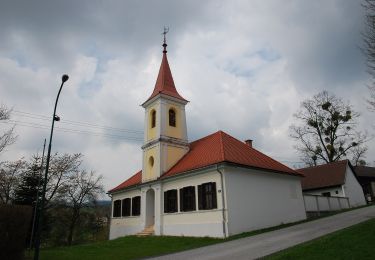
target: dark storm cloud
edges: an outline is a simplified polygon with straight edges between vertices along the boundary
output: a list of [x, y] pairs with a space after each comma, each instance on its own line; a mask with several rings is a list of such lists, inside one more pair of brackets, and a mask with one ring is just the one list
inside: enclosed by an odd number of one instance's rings
[[63, 61], [66, 66], [71, 65], [72, 57], [78, 49], [88, 54], [92, 53], [107, 58], [126, 56], [136, 59], [141, 59], [143, 55], [147, 54], [149, 48], [155, 47], [155, 43], [160, 43], [163, 25], [170, 25], [175, 33], [167, 36], [172, 45], [176, 40], [177, 32], [182, 32], [189, 24], [202, 19], [207, 20], [203, 17], [199, 18], [205, 10], [204, 4], [193, 1], [182, 2], [178, 1], [57, 1], [15, 1], [2, 2], [0, 10], [0, 32], [2, 36], [2, 41], [0, 48], [2, 55], [14, 57], [25, 61], [34, 66], [60, 66]]

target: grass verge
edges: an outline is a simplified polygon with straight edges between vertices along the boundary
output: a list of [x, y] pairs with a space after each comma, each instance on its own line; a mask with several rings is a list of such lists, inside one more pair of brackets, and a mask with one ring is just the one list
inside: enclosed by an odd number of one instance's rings
[[317, 239], [295, 246], [266, 257], [267, 260], [284, 259], [364, 259], [374, 259], [375, 251], [375, 219], [371, 219], [361, 223], [335, 232]]
[[[245, 232], [237, 235], [232, 236], [226, 239], [221, 239], [205, 237], [183, 237], [161, 236], [144, 237], [128, 236], [112, 240], [82, 245], [78, 245], [67, 247], [46, 248], [41, 250], [41, 260], [47, 260], [51, 259], [58, 260], [76, 260], [74, 259], [83, 260], [89, 259], [92, 260], [109, 259], [113, 260], [120, 259], [137, 259], [147, 257], [160, 255], [177, 252], [233, 240], [251, 236], [275, 230], [326, 217], [345, 212], [341, 211], [339, 212], [334, 212], [326, 215], [292, 223], [284, 224], [269, 228], [249, 232]], [[31, 259], [32, 252], [27, 259]], [[355, 210], [355, 209], [344, 210], [346, 211]]]
[[113, 260], [122, 259], [134, 259], [165, 254], [218, 243], [223, 241], [223, 239], [219, 239], [204, 237], [203, 238], [187, 237], [157, 236], [145, 237], [127, 236], [118, 239], [90, 244], [46, 249], [41, 251], [41, 259], [67, 260], [69, 259], [90, 260], [109, 259]]

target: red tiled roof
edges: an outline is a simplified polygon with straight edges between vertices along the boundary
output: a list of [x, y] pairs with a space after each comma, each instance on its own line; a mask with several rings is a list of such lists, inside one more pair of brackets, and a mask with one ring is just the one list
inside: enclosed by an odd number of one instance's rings
[[132, 186], [136, 185], [141, 183], [142, 179], [142, 171], [140, 171], [136, 173], [135, 174], [125, 181], [121, 183], [121, 184], [110, 190], [109, 189], [109, 193], [126, 188]]
[[299, 169], [297, 171], [304, 174], [306, 176], [302, 180], [302, 189], [305, 190], [315, 189], [327, 187], [337, 186], [341, 185], [345, 183], [345, 176], [348, 160], [339, 161], [331, 163], [307, 168]]
[[[274, 171], [280, 173], [300, 176], [304, 175], [276, 161], [244, 143], [221, 131], [215, 133], [190, 143], [190, 151], [183, 157], [167, 172], [160, 177], [165, 178], [183, 173], [192, 170], [201, 168], [223, 162], [235, 163], [235, 164]], [[141, 183], [141, 171], [111, 190], [109, 192], [123, 189]]]
[[145, 103], [154, 97], [159, 94], [164, 94], [184, 101], [188, 101], [182, 97], [177, 91], [174, 82], [171, 71], [169, 65], [166, 53], [163, 53], [163, 56], [162, 61], [156, 83], [152, 94], [147, 100]]
[[189, 152], [174, 166], [166, 173], [161, 177], [163, 178], [176, 175], [188, 171], [200, 168], [222, 162], [228, 162], [246, 166], [264, 169], [295, 175], [303, 175], [276, 161], [253, 148], [229, 135], [222, 131], [219, 131], [215, 133], [191, 143]]

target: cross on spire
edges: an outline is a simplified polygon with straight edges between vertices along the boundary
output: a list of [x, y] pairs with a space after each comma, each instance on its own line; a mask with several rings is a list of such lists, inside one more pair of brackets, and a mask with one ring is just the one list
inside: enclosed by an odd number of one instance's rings
[[166, 35], [169, 31], [169, 27], [164, 26], [164, 30], [162, 34], [164, 35], [164, 40], [163, 45], [162, 45], [164, 49], [163, 48], [163, 53], [167, 53], [166, 46], [167, 48], [166, 39]]

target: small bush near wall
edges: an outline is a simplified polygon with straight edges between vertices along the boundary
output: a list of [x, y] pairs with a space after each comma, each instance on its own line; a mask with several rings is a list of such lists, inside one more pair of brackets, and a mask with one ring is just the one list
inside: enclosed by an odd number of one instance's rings
[[0, 259], [15, 259], [15, 260], [24, 258], [24, 252], [26, 245], [26, 238], [31, 221], [32, 213], [32, 209], [30, 206], [10, 205], [0, 204]]

